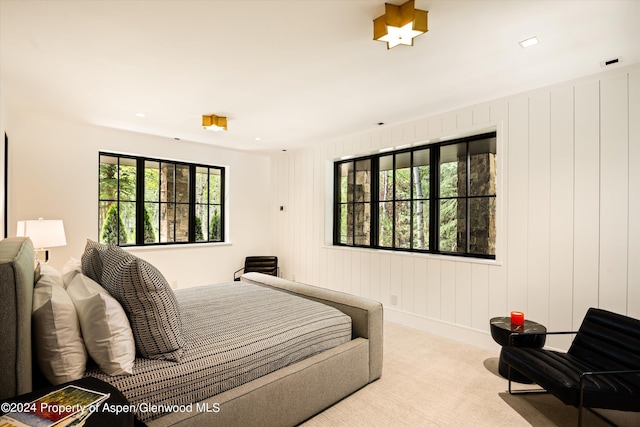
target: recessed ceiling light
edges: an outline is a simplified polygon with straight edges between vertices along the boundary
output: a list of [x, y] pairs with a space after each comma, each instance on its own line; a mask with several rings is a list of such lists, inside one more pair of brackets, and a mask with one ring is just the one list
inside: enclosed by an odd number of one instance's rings
[[143, 118], [146, 117], [146, 114], [142, 113], [136, 113], [136, 116], [139, 117]]
[[260, 141], [263, 139], [260, 137], [255, 137], [255, 141]]
[[519, 42], [520, 46], [523, 48], [525, 48], [530, 47], [539, 43], [539, 39], [535, 36], [529, 38]]

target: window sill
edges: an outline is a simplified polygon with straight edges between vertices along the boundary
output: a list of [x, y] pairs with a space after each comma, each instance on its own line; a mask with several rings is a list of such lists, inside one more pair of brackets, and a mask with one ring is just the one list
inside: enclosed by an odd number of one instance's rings
[[121, 246], [122, 249], [129, 252], [144, 251], [148, 251], [182, 249], [192, 249], [205, 248], [225, 246], [231, 246], [232, 242], [216, 242], [188, 243], [164, 244], [159, 245], [137, 246]]
[[401, 256], [421, 258], [444, 261], [468, 263], [477, 264], [498, 266], [502, 266], [503, 262], [496, 259], [476, 258], [465, 256], [460, 256], [440, 254], [425, 253], [404, 251], [397, 251], [384, 249], [366, 248], [345, 246], [329, 245], [322, 245], [323, 250], [324, 249], [348, 251], [352, 252], [385, 254], [397, 256]]

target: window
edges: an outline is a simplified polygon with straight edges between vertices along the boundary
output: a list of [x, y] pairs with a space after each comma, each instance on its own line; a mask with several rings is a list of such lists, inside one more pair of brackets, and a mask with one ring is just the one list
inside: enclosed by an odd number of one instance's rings
[[496, 132], [484, 134], [431, 145], [336, 162], [335, 167], [334, 244], [338, 245], [480, 257], [494, 259], [496, 238], [495, 224], [496, 206]]
[[121, 245], [146, 245], [175, 243], [224, 242], [224, 168], [219, 167], [107, 153], [100, 153], [99, 160], [99, 242]]

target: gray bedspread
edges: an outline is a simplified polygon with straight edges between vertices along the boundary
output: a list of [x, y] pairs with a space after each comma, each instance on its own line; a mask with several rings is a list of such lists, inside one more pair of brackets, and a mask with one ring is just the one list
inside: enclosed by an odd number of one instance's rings
[[[243, 282], [232, 283], [176, 290], [176, 296], [180, 306], [184, 333], [187, 343], [181, 363], [137, 358], [132, 376], [109, 377], [96, 367], [89, 367], [87, 374], [111, 383], [125, 395], [141, 420], [150, 420], [171, 412], [171, 406], [193, 404], [272, 372], [313, 355], [351, 340], [351, 318], [334, 308], [282, 292]], [[149, 404], [158, 406], [149, 411]]]

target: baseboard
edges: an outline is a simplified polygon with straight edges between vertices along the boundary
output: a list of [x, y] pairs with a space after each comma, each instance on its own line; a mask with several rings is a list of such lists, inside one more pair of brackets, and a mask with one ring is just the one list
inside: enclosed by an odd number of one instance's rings
[[[495, 351], [497, 356], [501, 348], [492, 338], [489, 332], [475, 329], [432, 318], [425, 317], [411, 313], [404, 312], [390, 307], [384, 307], [384, 317], [385, 321], [391, 321], [409, 327], [469, 344], [492, 351]], [[487, 319], [487, 325], [489, 325], [489, 319]]]

